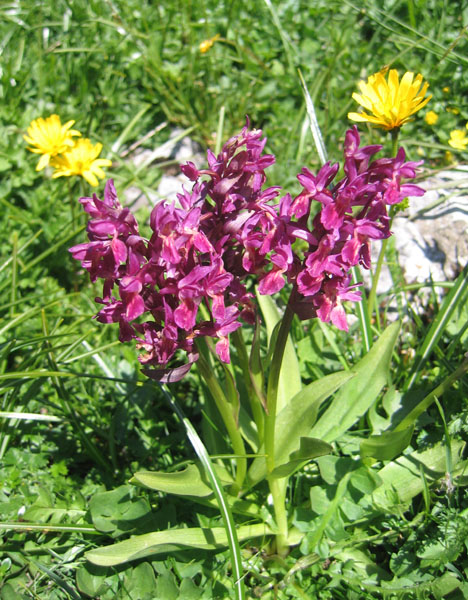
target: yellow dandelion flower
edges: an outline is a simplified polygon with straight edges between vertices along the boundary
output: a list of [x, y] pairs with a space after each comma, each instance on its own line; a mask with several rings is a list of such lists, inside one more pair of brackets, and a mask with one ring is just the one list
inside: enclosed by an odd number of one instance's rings
[[451, 147], [457, 150], [461, 150], [462, 151], [466, 149], [468, 145], [468, 139], [467, 135], [465, 131], [461, 129], [457, 129], [450, 132], [450, 138], [448, 142]]
[[112, 161], [107, 159], [98, 158], [102, 148], [101, 142], [94, 145], [87, 138], [77, 140], [74, 146], [62, 154], [53, 158], [50, 164], [56, 169], [52, 176], [54, 178], [77, 175], [82, 176], [91, 186], [96, 187], [98, 184], [98, 178], [104, 178], [105, 174], [101, 167], [112, 166]]
[[27, 149], [35, 154], [42, 154], [36, 169], [38, 171], [42, 170], [48, 165], [51, 158], [70, 149], [74, 144], [73, 136], [81, 136], [80, 132], [71, 128], [75, 121], [71, 120], [62, 126], [59, 115], [53, 114], [45, 119], [41, 118], [33, 120], [27, 130], [27, 135], [23, 136], [26, 142], [32, 146]]
[[204, 41], [200, 43], [199, 48], [200, 52], [204, 54], [208, 52], [214, 44], [220, 37], [219, 33], [209, 39], [205, 40]]
[[431, 126], [437, 123], [439, 117], [438, 114], [431, 110], [432, 111], [427, 112], [424, 118], [425, 118], [426, 123]]
[[356, 122], [369, 122], [389, 130], [401, 127], [405, 123], [410, 120], [411, 116], [425, 106], [432, 96], [425, 97], [428, 87], [428, 82], [423, 83], [423, 77], [419, 73], [415, 78], [413, 73], [405, 72], [400, 83], [397, 70], [391, 69], [386, 80], [382, 72], [369, 76], [367, 83], [362, 80], [358, 83], [361, 94], [353, 93], [352, 97], [369, 112], [356, 113], [350, 112], [347, 117]]
[[449, 93], [450, 91], [450, 87], [446, 86], [442, 88], [442, 91], [445, 93]]

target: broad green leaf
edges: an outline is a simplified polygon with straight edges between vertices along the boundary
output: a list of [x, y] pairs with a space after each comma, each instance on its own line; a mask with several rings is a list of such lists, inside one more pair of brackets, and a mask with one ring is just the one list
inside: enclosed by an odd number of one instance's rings
[[115, 536], [121, 535], [123, 533], [148, 524], [148, 521], [151, 517], [151, 510], [149, 504], [145, 499], [132, 497], [136, 489], [131, 486], [120, 486], [114, 490], [95, 494], [90, 501], [90, 511], [93, 524], [98, 530]]
[[[284, 407], [285, 407], [290, 399], [301, 390], [302, 385], [301, 380], [299, 364], [297, 357], [291, 338], [288, 337], [284, 353], [279, 381], [278, 387], [277, 408], [278, 413]], [[257, 300], [260, 306], [262, 314], [265, 320], [269, 341], [270, 343], [275, 326], [281, 318], [281, 313], [273, 299], [270, 296], [262, 295], [257, 292]]]
[[321, 476], [325, 483], [331, 486], [337, 485], [349, 472], [351, 474], [350, 485], [353, 489], [358, 491], [362, 496], [371, 494], [382, 483], [375, 470], [369, 468], [361, 462], [349, 457], [340, 457], [332, 455], [318, 457], [317, 462]]
[[[316, 420], [318, 410], [323, 401], [344, 384], [354, 377], [354, 372], [341, 372], [328, 375], [310, 384], [295, 395], [277, 416], [275, 428], [275, 463], [278, 467], [288, 462], [291, 454], [300, 449], [300, 437], [308, 437]], [[264, 457], [258, 457], [253, 462], [248, 474], [249, 482], [254, 485], [266, 477], [266, 466]]]
[[315, 438], [301, 437], [300, 440], [300, 448], [289, 456], [289, 461], [274, 469], [272, 473], [272, 477], [281, 478], [289, 477], [289, 476], [308, 462], [313, 459], [330, 453], [333, 449], [331, 445]]
[[[314, 548], [320, 541], [330, 521], [334, 519], [336, 515], [341, 502], [347, 490], [348, 482], [351, 476], [351, 473], [347, 473], [339, 482], [336, 488], [335, 495], [333, 499], [322, 516], [317, 527], [309, 539], [310, 548]], [[314, 498], [311, 491], [311, 505], [314, 506]]]
[[[427, 480], [431, 482], [443, 477], [446, 471], [446, 449], [445, 444], [438, 444], [422, 452], [415, 452], [403, 456], [389, 463], [378, 472], [383, 484], [372, 493], [372, 501], [380, 507], [386, 510], [391, 510], [396, 504], [409, 502], [413, 497], [422, 492], [424, 484], [420, 474], [421, 467]], [[451, 447], [453, 465], [454, 469], [460, 460], [460, 453], [465, 443], [457, 440], [452, 442]]]
[[389, 578], [388, 572], [369, 557], [367, 553], [360, 549], [355, 547], [350, 547], [337, 552], [336, 555], [337, 559], [343, 564], [347, 563], [352, 565], [353, 571], [365, 580], [369, 580], [373, 576], [384, 580]]
[[182, 579], [180, 587], [180, 593], [179, 597], [185, 600], [197, 600], [203, 595], [203, 590], [196, 585], [192, 580], [187, 577]]
[[205, 476], [202, 467], [198, 464], [192, 464], [182, 471], [172, 473], [141, 471], [134, 474], [131, 483], [138, 483], [153, 490], [162, 491], [168, 493], [185, 496], [192, 496], [205, 497], [213, 494], [212, 488], [204, 482]]
[[403, 452], [404, 449], [410, 444], [414, 427], [411, 426], [401, 431], [387, 431], [378, 435], [373, 435], [361, 442], [360, 447], [360, 451], [361, 457], [372, 457], [382, 461], [391, 460]]
[[402, 410], [404, 402], [403, 402], [401, 392], [391, 385], [384, 394], [381, 401], [374, 403], [369, 410], [368, 416], [372, 429], [372, 434], [377, 435], [388, 429], [392, 429], [392, 417], [398, 412]]
[[355, 365], [352, 370], [357, 375], [342, 387], [326, 411], [312, 429], [310, 435], [329, 442], [334, 441], [351, 427], [360, 417], [364, 415], [373, 403], [387, 381], [392, 352], [400, 329], [400, 325], [397, 321], [388, 327], [374, 345], [366, 356]]
[[[225, 528], [220, 527], [211, 528], [190, 528], [165, 530], [137, 536], [110, 546], [94, 549], [86, 553], [86, 557], [90, 562], [102, 566], [113, 566], [149, 556], [154, 556], [188, 548], [195, 548], [205, 550], [225, 549], [228, 545], [228, 541]], [[237, 536], [240, 541], [271, 534], [273, 532], [264, 524], [256, 524], [237, 528]]]
[[109, 583], [105, 580], [110, 575], [107, 569], [90, 564], [85, 564], [76, 570], [76, 580], [77, 586], [80, 592], [92, 598], [94, 598], [105, 592], [109, 587]]
[[[144, 562], [131, 569], [125, 570], [124, 585], [125, 589], [130, 590], [132, 600], [149, 600], [150, 598], [154, 598], [154, 589], [160, 590], [158, 585], [162, 577], [158, 577], [157, 581], [152, 567], [148, 562]], [[177, 587], [174, 582], [176, 594], [174, 597], [167, 594], [159, 596], [165, 600], [178, 597], [178, 591]], [[172, 573], [167, 575], [174, 577]]]
[[1, 587], [1, 599], [4, 600], [24, 600], [24, 596], [21, 595], [16, 591], [14, 589], [9, 583], [7, 583]]
[[175, 578], [174, 573], [169, 572], [159, 575], [156, 586], [156, 596], [157, 600], [177, 600], [179, 597], [179, 592]]
[[258, 435], [255, 424], [247, 410], [241, 403], [239, 413], [238, 426], [244, 440], [246, 440], [254, 452], [258, 451], [259, 444]]

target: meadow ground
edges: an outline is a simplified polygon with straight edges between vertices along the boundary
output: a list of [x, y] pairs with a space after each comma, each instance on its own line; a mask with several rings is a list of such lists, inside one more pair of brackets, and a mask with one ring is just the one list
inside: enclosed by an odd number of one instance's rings
[[[430, 0], [217, 1], [78, 0], [4, 1], [0, 3], [0, 237], [0, 317], [0, 536], [0, 599], [5, 600], [122, 599], [300, 598], [341, 599], [468, 598], [467, 398], [468, 280], [464, 263], [453, 280], [406, 284], [393, 239], [384, 247], [393, 285], [387, 293], [368, 296], [368, 316], [351, 317], [349, 334], [317, 319], [291, 322], [297, 372], [304, 388], [335, 372], [354, 373], [360, 384], [327, 393], [313, 424], [316, 436], [331, 444], [329, 454], [311, 461], [320, 452], [309, 442], [292, 447], [280, 476], [290, 476], [286, 502], [291, 551], [278, 553], [278, 528], [266, 482], [251, 465], [241, 503], [225, 492], [239, 536], [234, 553], [222, 539], [223, 521], [201, 463], [187, 480], [188, 496], [165, 493], [169, 484], [133, 474], [194, 469], [195, 454], [186, 432], [160, 387], [142, 374], [133, 343], [119, 343], [118, 328], [92, 320], [102, 288], [73, 259], [67, 248], [86, 241], [86, 218], [77, 198], [103, 192], [105, 183], [97, 166], [85, 171], [78, 155], [62, 159], [28, 151], [24, 137], [34, 120], [56, 114], [91, 143], [106, 176], [113, 179], [121, 202], [128, 190], [138, 190], [138, 218], [145, 236], [151, 234], [147, 220], [162, 176], [179, 171], [165, 144], [171, 137], [190, 138], [202, 152], [216, 151], [244, 126], [246, 117], [267, 136], [266, 151], [277, 156], [267, 181], [296, 195], [302, 190], [296, 176], [304, 165], [315, 174], [321, 167], [319, 131], [329, 160], [341, 162], [349, 112], [357, 111], [358, 82], [384, 69], [421, 74], [433, 98], [399, 130], [398, 142], [412, 161], [424, 160], [418, 179], [465, 164], [468, 156], [468, 5], [462, 1]], [[232, 487], [241, 465], [207, 390], [216, 386], [201, 365], [169, 390], [202, 438], [216, 468]], [[207, 352], [211, 371], [236, 406], [236, 389], [249, 391], [241, 369], [226, 370]], [[250, 460], [262, 451], [255, 410], [242, 409], [238, 423]], [[382, 156], [392, 155], [396, 135], [365, 122], [358, 124], [363, 144], [383, 144]], [[176, 531], [212, 531], [214, 538], [182, 544]], [[131, 538], [134, 548], [102, 557], [98, 551]], [[274, 369], [274, 350], [261, 356], [266, 375]], [[264, 536], [251, 537], [241, 534], [250, 526], [264, 526]], [[258, 349], [250, 325], [242, 329], [247, 345]], [[288, 285], [276, 295], [280, 314], [287, 300]], [[233, 364], [243, 364], [242, 346], [233, 347]], [[145, 543], [140, 536], [160, 531], [163, 537]], [[235, 582], [236, 568], [242, 568], [242, 585]], [[354, 303], [348, 302], [346, 312], [358, 314]], [[261, 311], [274, 338], [264, 304]], [[254, 351], [246, 370], [256, 367]], [[402, 326], [388, 325], [398, 317]]]

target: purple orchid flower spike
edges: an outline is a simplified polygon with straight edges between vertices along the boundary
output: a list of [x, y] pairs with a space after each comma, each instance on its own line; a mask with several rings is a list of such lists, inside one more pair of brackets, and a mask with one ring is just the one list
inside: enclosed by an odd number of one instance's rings
[[[196, 339], [209, 336], [215, 340], [215, 350], [222, 362], [230, 362], [229, 335], [245, 323], [254, 324], [256, 316], [251, 287], [256, 283], [261, 294], [271, 295], [278, 292], [288, 283], [292, 285], [295, 310], [300, 318], [317, 317], [346, 331], [348, 327], [343, 302], [359, 300], [360, 292], [350, 282], [350, 269], [357, 264], [370, 268], [370, 242], [391, 236], [387, 207], [399, 202], [407, 195], [422, 195], [424, 190], [402, 180], [413, 178], [420, 163], [405, 162], [405, 152], [401, 148], [395, 158], [371, 159], [382, 147], [376, 145], [361, 147], [359, 133], [355, 126], [346, 133], [344, 149], [344, 178], [333, 184], [340, 165], [327, 163], [315, 175], [305, 167], [297, 177], [303, 189], [294, 199], [287, 193], [278, 200], [280, 187], [266, 187], [266, 169], [276, 161], [273, 155], [264, 153], [266, 139], [260, 130], [250, 130], [248, 120], [246, 126], [225, 144], [217, 157], [208, 150], [206, 169], [198, 169], [191, 161], [180, 167], [191, 183], [191, 190], [183, 188], [176, 202], [161, 201], [155, 206], [150, 217], [151, 236], [149, 240], [140, 236], [136, 220], [129, 210], [120, 205], [112, 180], [107, 182], [103, 201], [96, 196], [79, 200], [90, 217], [87, 227], [89, 242], [74, 246], [70, 251], [89, 273], [92, 281], [103, 279], [103, 295], [96, 301], [103, 306], [96, 316], [98, 321], [119, 323], [121, 341], [135, 340], [147, 375], [162, 381], [174, 381], [184, 376], [197, 358]], [[167, 366], [183, 351], [188, 355], [188, 364], [174, 369]], [[303, 252], [299, 255], [295, 249], [295, 240], [302, 240]], [[313, 207], [319, 209], [311, 223], [310, 214]]]

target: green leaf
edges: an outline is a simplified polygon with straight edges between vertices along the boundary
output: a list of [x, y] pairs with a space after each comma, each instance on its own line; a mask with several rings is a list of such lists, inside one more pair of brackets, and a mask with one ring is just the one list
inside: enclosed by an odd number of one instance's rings
[[179, 598], [186, 600], [197, 600], [203, 595], [203, 590], [196, 586], [194, 582], [186, 577], [182, 579], [180, 587], [180, 591]]
[[281, 478], [289, 476], [309, 461], [317, 457], [330, 453], [333, 449], [331, 445], [319, 439], [306, 437], [300, 437], [300, 449], [292, 453], [289, 457], [289, 461], [275, 468], [272, 472], [272, 477]]
[[314, 437], [330, 442], [334, 441], [351, 427], [360, 417], [364, 415], [373, 403], [387, 381], [392, 353], [401, 325], [397, 321], [387, 328], [365, 357], [358, 362], [351, 371], [357, 375], [342, 387], [328, 408], [309, 433]]
[[[189, 548], [195, 548], [203, 550], [212, 550], [223, 549], [228, 546], [228, 540], [225, 529], [221, 527], [197, 528], [172, 529], [150, 533], [134, 537], [110, 546], [94, 549], [86, 553], [86, 558], [94, 564], [102, 566], [113, 566], [149, 556], [153, 556]], [[271, 534], [273, 532], [264, 524], [249, 525], [237, 528], [237, 535], [239, 540], [246, 540]]]
[[[124, 584], [124, 588], [131, 591], [131, 596], [132, 600], [154, 600], [154, 590], [156, 589], [158, 593], [158, 597], [163, 598], [167, 600], [178, 597], [178, 590], [174, 581], [174, 577], [171, 573], [166, 576], [158, 577], [157, 581], [152, 567], [147, 561], [138, 565], [134, 568], [125, 572]], [[172, 576], [172, 584], [175, 589], [175, 596], [168, 593], [163, 595], [159, 594], [159, 586], [161, 578], [170, 580]]]
[[178, 495], [204, 497], [209, 496], [213, 494], [212, 488], [204, 482], [205, 478], [204, 472], [202, 468], [199, 464], [192, 464], [182, 471], [172, 473], [141, 471], [134, 474], [131, 483], [138, 483], [150, 489]]
[[85, 564], [76, 570], [76, 581], [79, 591], [93, 598], [105, 592], [109, 586], [109, 582], [105, 579], [110, 575], [107, 569], [90, 564]]
[[[420, 474], [420, 468], [429, 482], [437, 480], [443, 477], [446, 471], [446, 445], [440, 443], [422, 452], [414, 452], [401, 457], [385, 465], [378, 473], [383, 483], [372, 493], [372, 502], [385, 510], [391, 510], [396, 504], [409, 502], [413, 497], [422, 492], [424, 486], [424, 482]], [[457, 440], [452, 442], [451, 447], [454, 468], [460, 460], [460, 453], [465, 443]]]
[[15, 591], [11, 584], [7, 583], [1, 587], [1, 600], [24, 600], [24, 596], [21, 595]]
[[[277, 408], [278, 413], [284, 407], [285, 407], [290, 399], [301, 390], [302, 386], [298, 359], [290, 335], [285, 347], [278, 387]], [[262, 295], [257, 292], [256, 297], [266, 324], [269, 343], [272, 339], [272, 335], [276, 325], [281, 318], [281, 313], [273, 299], [270, 296]]]
[[403, 452], [404, 449], [410, 444], [414, 427], [412, 426], [400, 431], [387, 431], [379, 435], [372, 435], [367, 439], [362, 441], [360, 445], [360, 451], [361, 457], [372, 457], [382, 461], [387, 460], [391, 460]]
[[92, 520], [95, 527], [100, 531], [116, 536], [147, 524], [151, 514], [150, 506], [146, 500], [142, 498], [132, 498], [136, 488], [129, 486], [121, 486], [111, 491], [98, 493], [91, 498], [90, 505], [90, 511]]
[[[340, 372], [328, 375], [310, 384], [295, 395], [277, 416], [275, 428], [275, 465], [280, 466], [288, 462], [291, 454], [300, 449], [300, 437], [308, 437], [316, 420], [318, 410], [323, 401], [327, 398], [341, 386], [345, 384], [355, 376], [353, 372]], [[266, 477], [266, 466], [264, 457], [258, 457], [253, 462], [248, 474], [249, 482], [254, 485]]]
[[179, 597], [179, 592], [174, 575], [170, 572], [159, 575], [156, 586], [156, 596], [158, 600], [177, 600]]

